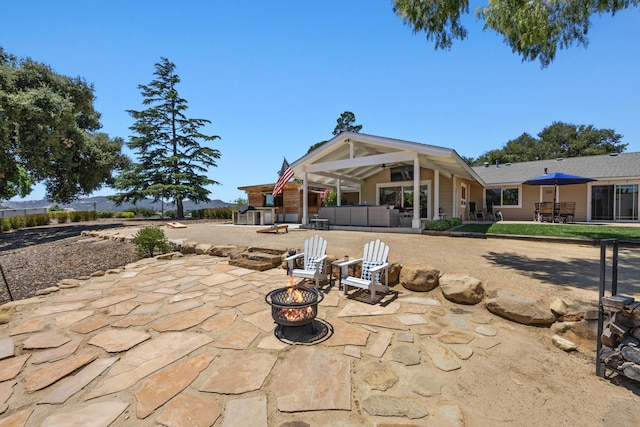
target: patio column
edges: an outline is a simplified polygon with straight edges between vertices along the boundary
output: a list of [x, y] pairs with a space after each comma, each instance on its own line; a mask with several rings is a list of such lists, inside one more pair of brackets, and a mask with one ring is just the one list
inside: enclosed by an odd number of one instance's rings
[[452, 193], [453, 197], [452, 198], [452, 202], [451, 217], [454, 218], [458, 217], [458, 210], [457, 208], [459, 204], [458, 202], [457, 185], [457, 176], [453, 174], [452, 179]]
[[440, 203], [439, 200], [439, 170], [435, 169], [434, 168], [433, 202], [433, 219], [440, 219], [439, 212]]
[[337, 181], [337, 189], [336, 187], [337, 195], [337, 206], [341, 206], [341, 181], [339, 178]]
[[308, 175], [305, 169], [303, 177], [303, 215], [301, 221], [301, 225], [305, 225], [309, 224], [308, 217]]
[[413, 205], [413, 209], [412, 228], [420, 228], [421, 221], [420, 220], [420, 166], [419, 157], [420, 156], [416, 155], [413, 166], [414, 170], [413, 190], [414, 198]]

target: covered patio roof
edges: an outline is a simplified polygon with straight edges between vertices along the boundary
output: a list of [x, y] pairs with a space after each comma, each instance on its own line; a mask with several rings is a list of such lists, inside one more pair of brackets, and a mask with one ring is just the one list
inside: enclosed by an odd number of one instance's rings
[[438, 171], [442, 175], [448, 177], [454, 175], [461, 178], [472, 180], [484, 185], [483, 180], [464, 161], [453, 149], [396, 139], [358, 133], [343, 132], [313, 151], [293, 162], [291, 166], [296, 177], [303, 178], [306, 172], [308, 181], [334, 186], [340, 181], [341, 186], [358, 188], [369, 177], [379, 172], [382, 167], [413, 166], [417, 157], [420, 167]]

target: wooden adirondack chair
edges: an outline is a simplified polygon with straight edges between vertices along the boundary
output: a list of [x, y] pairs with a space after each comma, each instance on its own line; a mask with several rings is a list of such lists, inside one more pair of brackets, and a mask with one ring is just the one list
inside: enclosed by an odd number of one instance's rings
[[[325, 261], [327, 257], [326, 253], [327, 241], [318, 235], [316, 235], [305, 240], [304, 245], [304, 249], [302, 253], [295, 254], [285, 258], [288, 270], [290, 276], [311, 280], [315, 280], [315, 286], [319, 288], [321, 280], [328, 280], [328, 275], [325, 271]], [[296, 268], [296, 260], [302, 257], [304, 258], [303, 268]]]
[[[389, 247], [379, 239], [365, 244], [362, 258], [346, 261], [338, 264], [341, 269], [341, 276], [340, 283], [343, 287], [344, 295], [348, 295], [349, 287], [355, 287], [371, 291], [371, 302], [375, 304], [376, 298], [376, 292], [386, 293], [389, 292], [388, 279], [388, 259]], [[361, 273], [359, 277], [348, 276], [349, 266], [357, 263], [362, 263]], [[385, 277], [385, 285], [381, 284], [380, 280], [383, 270]]]

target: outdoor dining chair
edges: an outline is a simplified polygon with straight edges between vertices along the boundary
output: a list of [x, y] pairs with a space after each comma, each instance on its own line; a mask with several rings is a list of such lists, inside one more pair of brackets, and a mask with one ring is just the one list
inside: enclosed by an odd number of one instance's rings
[[540, 222], [545, 221], [554, 222], [554, 202], [541, 202], [538, 209], [538, 221]]
[[559, 217], [562, 218], [564, 223], [570, 222], [574, 222], [575, 208], [576, 202], [561, 202], [559, 209]]
[[478, 221], [480, 217], [484, 222], [485, 218], [484, 213], [482, 210], [478, 210], [476, 207], [476, 203], [474, 202], [469, 202], [469, 218], [474, 217], [476, 221]]
[[[348, 296], [349, 287], [359, 288], [370, 292], [370, 299], [372, 303], [376, 303], [376, 293], [389, 293], [388, 278], [388, 269], [389, 265], [388, 260], [389, 246], [378, 239], [364, 245], [363, 257], [356, 259], [339, 263], [341, 270], [341, 275], [340, 284], [343, 288], [344, 295]], [[349, 276], [349, 266], [359, 263], [361, 263], [360, 275], [357, 278], [354, 270], [354, 276]], [[383, 271], [385, 278], [384, 286], [380, 281]]]
[[[289, 275], [295, 278], [301, 278], [315, 281], [315, 286], [320, 288], [320, 281], [328, 281], [328, 274], [325, 268], [327, 241], [318, 235], [305, 239], [303, 252], [291, 255], [285, 258]], [[303, 263], [302, 268], [297, 268], [297, 260], [303, 257]]]

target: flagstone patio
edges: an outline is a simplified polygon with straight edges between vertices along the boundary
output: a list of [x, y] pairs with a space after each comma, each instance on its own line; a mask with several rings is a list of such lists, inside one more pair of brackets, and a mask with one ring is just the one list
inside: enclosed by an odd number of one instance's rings
[[290, 345], [275, 337], [271, 309], [263, 299], [269, 291], [289, 284], [285, 271], [278, 268], [259, 273], [229, 265], [227, 258], [193, 254], [166, 260], [146, 259], [100, 276], [78, 281], [78, 287], [17, 302], [9, 323], [0, 326], [0, 426], [71, 426], [80, 421], [87, 426], [129, 425], [204, 426], [277, 426], [290, 422], [353, 426], [382, 424], [423, 425], [464, 425], [463, 411], [454, 391], [442, 387], [450, 371], [461, 369], [477, 350], [490, 357], [483, 340], [490, 339], [499, 345], [501, 320], [478, 310], [450, 311], [453, 305], [435, 293], [428, 298], [400, 288], [397, 300], [373, 306], [345, 298], [340, 290], [330, 288], [320, 306], [318, 317], [333, 327], [330, 338], [312, 345]]

